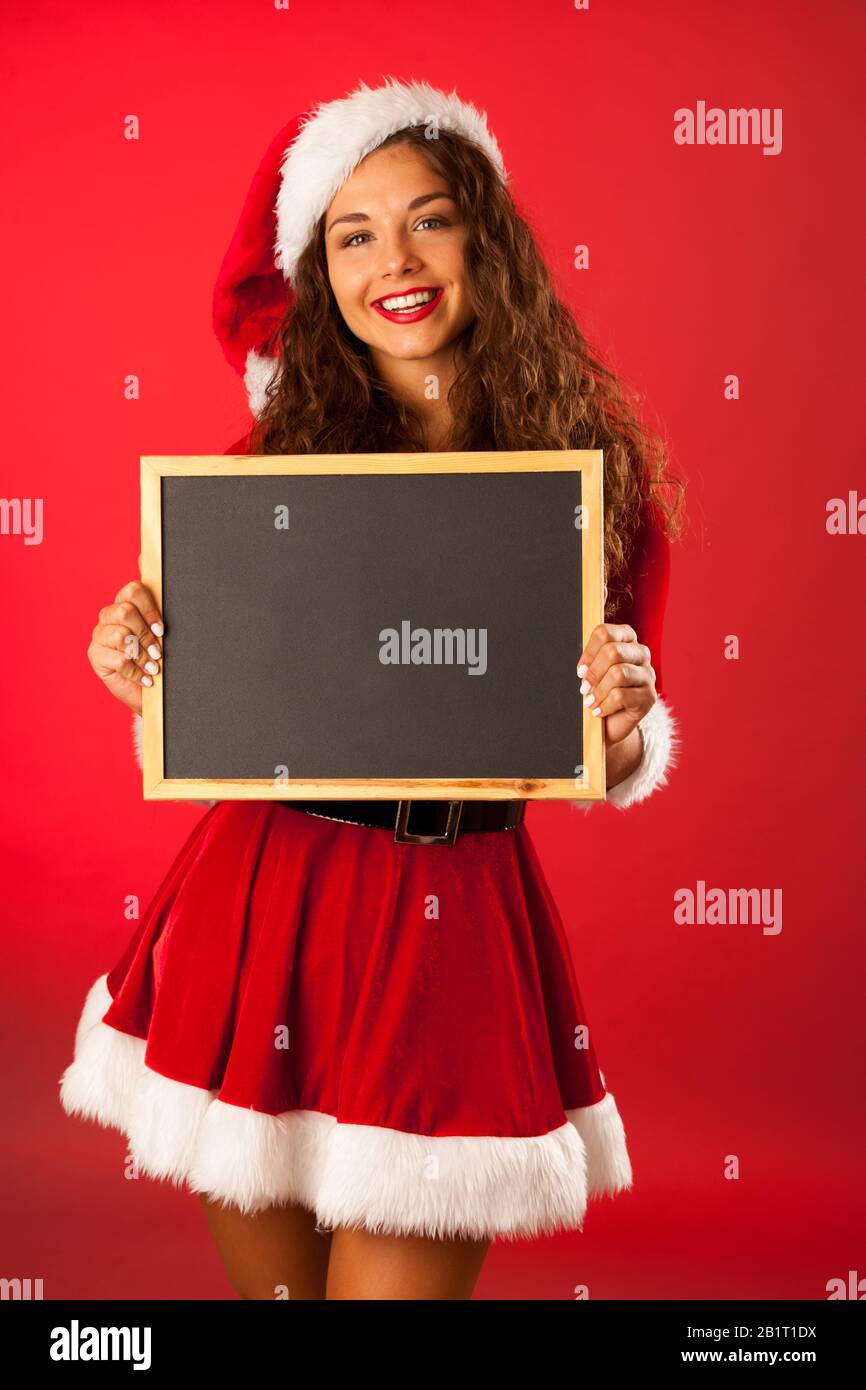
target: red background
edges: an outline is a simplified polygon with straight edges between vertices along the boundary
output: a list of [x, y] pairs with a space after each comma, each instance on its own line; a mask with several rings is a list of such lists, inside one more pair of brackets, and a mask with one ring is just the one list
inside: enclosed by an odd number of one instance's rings
[[[567, 926], [602, 1065], [627, 1127], [636, 1188], [590, 1205], [584, 1232], [492, 1249], [477, 1297], [566, 1299], [584, 1282], [593, 1298], [824, 1298], [828, 1278], [864, 1274], [863, 964], [863, 537], [826, 535], [826, 500], [865, 485], [858, 420], [862, 403], [863, 6], [855, 2], [636, 0], [575, 11], [569, 0], [439, 0], [435, 6], [293, 0], [287, 13], [254, 3], [104, 3], [42, 9], [7, 3], [0, 97], [13, 167], [7, 167], [3, 236], [7, 410], [2, 495], [44, 498], [45, 536], [40, 547], [3, 535], [4, 681], [2, 838], [4, 911], [2, 1275], [45, 1279], [45, 1297], [232, 1297], [194, 1198], [165, 1185], [123, 1178], [123, 1137], [63, 1115], [56, 1094], [87, 987], [118, 958], [134, 926], [122, 916], [125, 895], [149, 899], [201, 809], [142, 802], [126, 711], [99, 686], [84, 656], [98, 611], [138, 569], [138, 455], [223, 452], [249, 425], [245, 396], [210, 331], [210, 292], [255, 165], [289, 115], [390, 74], [452, 88], [487, 111], [524, 210], [581, 325], [667, 433], [675, 467], [689, 480], [689, 533], [675, 548], [664, 648], [665, 688], [683, 735], [682, 761], [668, 788], [627, 813], [535, 805], [527, 819]], [[784, 108], [782, 154], [769, 158], [757, 147], [676, 147], [672, 112], [695, 104]], [[673, 893], [701, 879], [710, 886], [783, 889], [783, 930], [674, 924]], [[572, 270], [575, 244], [590, 245], [591, 270]], [[141, 400], [123, 400], [123, 377], [141, 376]], [[723, 377], [740, 375], [741, 400], [724, 400]], [[122, 138], [127, 114], [141, 117], [141, 140]], [[739, 635], [740, 660], [723, 659], [726, 635]], [[727, 1154], [739, 1155], [740, 1179], [723, 1178]]]

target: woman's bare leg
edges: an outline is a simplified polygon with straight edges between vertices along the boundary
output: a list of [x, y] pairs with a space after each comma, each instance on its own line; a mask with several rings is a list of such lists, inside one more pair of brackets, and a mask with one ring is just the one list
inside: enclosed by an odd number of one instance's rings
[[242, 1299], [275, 1300], [281, 1298], [315, 1300], [325, 1299], [330, 1236], [317, 1231], [315, 1214], [299, 1206], [272, 1207], [246, 1216], [236, 1207], [224, 1206], [199, 1193], [207, 1223], [232, 1286]]
[[375, 1235], [363, 1229], [336, 1228], [332, 1234], [326, 1296], [328, 1300], [465, 1300], [470, 1299], [490, 1244], [489, 1240], [450, 1239], [446, 1240], [412, 1236]]

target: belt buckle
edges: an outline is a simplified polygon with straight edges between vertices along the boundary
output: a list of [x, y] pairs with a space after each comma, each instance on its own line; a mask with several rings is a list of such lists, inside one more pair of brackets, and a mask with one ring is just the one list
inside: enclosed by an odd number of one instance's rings
[[456, 841], [462, 816], [464, 802], [461, 800], [453, 800], [448, 802], [449, 810], [445, 830], [442, 834], [424, 835], [414, 833], [408, 830], [408, 820], [412, 803], [408, 800], [400, 800], [398, 804], [395, 826], [394, 840], [398, 843], [432, 844], [437, 843], [453, 845]]

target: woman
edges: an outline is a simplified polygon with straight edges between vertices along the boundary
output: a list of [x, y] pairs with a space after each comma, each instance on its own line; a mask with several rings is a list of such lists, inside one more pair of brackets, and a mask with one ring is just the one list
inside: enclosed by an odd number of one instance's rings
[[[197, 1192], [233, 1286], [246, 1298], [469, 1298], [491, 1240], [581, 1227], [588, 1197], [627, 1188], [633, 1180], [622, 1122], [599, 1068], [563, 927], [524, 822], [508, 803], [480, 805], [452, 844], [441, 837], [440, 803], [412, 803], [414, 843], [394, 838], [394, 803], [214, 803], [189, 836], [118, 964], [91, 987], [60, 1092], [65, 1109], [124, 1130], [141, 1171]], [[589, 634], [576, 674], [585, 701], [605, 722], [609, 800], [624, 808], [662, 786], [675, 756], [676, 728], [660, 690], [659, 647], [679, 486], [666, 476], [662, 447], [643, 433], [612, 375], [592, 357], [570, 313], [557, 299], [532, 236], [512, 202], [499, 150], [482, 114], [452, 94], [391, 81], [328, 104], [278, 134], [255, 177], [217, 285], [214, 323], [231, 362], [243, 371], [255, 420], [249, 435], [227, 452], [284, 454], [507, 449], [602, 448], [605, 454], [607, 623]], [[141, 686], [159, 678], [163, 626], [152, 595], [134, 580], [100, 613], [88, 655], [98, 675], [133, 712], [139, 752]]]

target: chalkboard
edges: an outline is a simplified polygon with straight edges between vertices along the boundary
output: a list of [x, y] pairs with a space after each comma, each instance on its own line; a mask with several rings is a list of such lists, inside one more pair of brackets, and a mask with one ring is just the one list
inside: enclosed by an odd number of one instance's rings
[[143, 693], [143, 787], [147, 799], [603, 799], [604, 791], [603, 731], [582, 704], [575, 664], [585, 641], [602, 616], [602, 452], [548, 452], [376, 455], [142, 457], [142, 578], [157, 598], [166, 625], [161, 673]]

